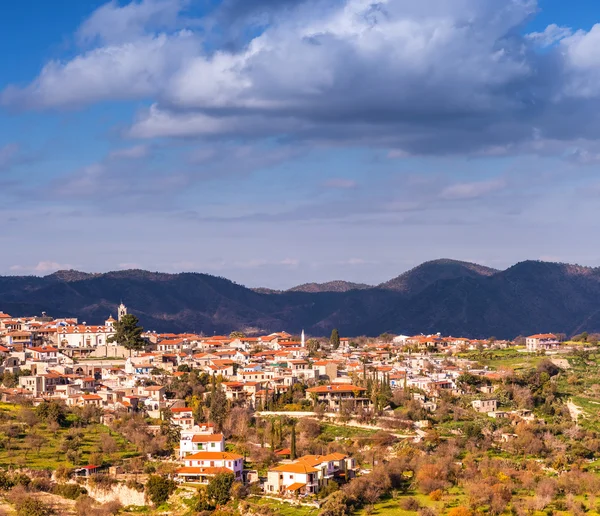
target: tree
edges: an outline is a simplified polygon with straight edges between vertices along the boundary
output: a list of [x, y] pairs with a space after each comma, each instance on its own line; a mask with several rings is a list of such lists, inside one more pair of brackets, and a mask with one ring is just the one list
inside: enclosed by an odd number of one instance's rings
[[154, 505], [159, 505], [167, 501], [171, 494], [175, 491], [176, 485], [174, 481], [158, 475], [150, 475], [146, 483], [146, 493], [148, 497]]
[[330, 338], [330, 343], [333, 349], [338, 349], [340, 345], [340, 338], [338, 330], [335, 327], [332, 331]]
[[290, 459], [295, 461], [296, 457], [296, 426], [297, 420], [292, 418], [291, 423], [291, 427], [290, 448]]
[[240, 339], [245, 338], [245, 334], [243, 332], [239, 331], [232, 331], [229, 336], [231, 340], [236, 339]]
[[314, 356], [319, 350], [320, 345], [318, 340], [313, 338], [312, 338], [307, 341], [306, 346], [310, 356]]
[[115, 334], [109, 337], [106, 342], [111, 343], [115, 342], [120, 345], [129, 350], [131, 356], [132, 351], [138, 351], [144, 349], [145, 345], [145, 341], [142, 337], [143, 329], [139, 324], [139, 321], [137, 317], [131, 314], [128, 314], [123, 316], [121, 320], [115, 323]]
[[211, 394], [210, 405], [210, 419], [215, 425], [219, 433], [222, 429], [228, 414], [227, 398], [224, 392], [220, 388], [215, 388]]
[[212, 478], [209, 483], [206, 490], [208, 498], [213, 501], [217, 505], [225, 505], [230, 499], [231, 488], [235, 480], [233, 473], [219, 473]]

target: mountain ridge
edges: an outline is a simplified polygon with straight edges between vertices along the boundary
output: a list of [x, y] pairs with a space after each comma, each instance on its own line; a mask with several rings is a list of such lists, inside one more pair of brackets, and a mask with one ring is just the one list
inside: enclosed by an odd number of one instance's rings
[[317, 284], [317, 291], [305, 291], [301, 285], [285, 291], [247, 288], [228, 279], [201, 273], [161, 273], [137, 269], [102, 273], [87, 273], [79, 271], [61, 271], [45, 276], [0, 276], [0, 310], [15, 316], [34, 315], [46, 311], [49, 315], [77, 317], [82, 321], [99, 323], [115, 312], [122, 299], [146, 328], [161, 331], [193, 331], [208, 334], [244, 330], [255, 333], [285, 330], [296, 333], [304, 329], [311, 335], [328, 335], [335, 326], [344, 335], [377, 335], [384, 332], [415, 334], [439, 332], [461, 336], [511, 338], [517, 335], [551, 331], [571, 334], [577, 330], [600, 332], [600, 268], [527, 260], [501, 271], [469, 262], [443, 259], [426, 262], [380, 285], [349, 288], [353, 283], [340, 281]]

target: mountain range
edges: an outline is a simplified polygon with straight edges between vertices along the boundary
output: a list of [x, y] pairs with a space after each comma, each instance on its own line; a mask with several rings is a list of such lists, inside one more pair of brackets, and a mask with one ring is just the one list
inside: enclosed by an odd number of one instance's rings
[[208, 335], [239, 330], [255, 333], [285, 330], [297, 334], [304, 328], [309, 335], [328, 335], [334, 327], [344, 335], [377, 335], [385, 332], [411, 334], [440, 332], [447, 335], [477, 338], [493, 336], [504, 338], [549, 331], [571, 334], [583, 331], [600, 332], [600, 269], [559, 263], [524, 261], [502, 271], [471, 263], [444, 259], [426, 262], [395, 278], [376, 286], [339, 281], [306, 284], [284, 291], [247, 288], [224, 278], [198, 273], [169, 274], [139, 270], [128, 270], [96, 274], [74, 271], [60, 271], [47, 276], [0, 276], [0, 310], [15, 316], [39, 314], [43, 311], [55, 317], [78, 317], [80, 321], [99, 324], [116, 311], [117, 305], [123, 300], [146, 328], [159, 331], [194, 332]]

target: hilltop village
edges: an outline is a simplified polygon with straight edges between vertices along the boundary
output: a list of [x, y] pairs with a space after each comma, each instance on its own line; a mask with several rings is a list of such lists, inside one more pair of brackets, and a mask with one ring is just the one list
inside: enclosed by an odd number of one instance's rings
[[[485, 505], [493, 515], [531, 501], [517, 502], [519, 475], [513, 472], [511, 483], [493, 488], [477, 502], [459, 473], [466, 466], [458, 448], [443, 452], [454, 458], [443, 473], [433, 450], [451, 446], [484, 446], [502, 453], [525, 453], [540, 459], [556, 450], [570, 458], [572, 442], [535, 447], [539, 435], [546, 444], [558, 419], [575, 425], [583, 409], [558, 395], [559, 381], [572, 366], [568, 356], [586, 361], [599, 342], [595, 335], [582, 334], [572, 337], [550, 333], [516, 337], [514, 341], [482, 340], [438, 335], [382, 335], [377, 338], [340, 336], [335, 328], [326, 339], [280, 332], [249, 336], [235, 330], [230, 335], [164, 334], [143, 330], [122, 303], [116, 315], [97, 325], [47, 316], [15, 317], [0, 311], [0, 366], [2, 410], [18, 407], [20, 427], [13, 431], [15, 446], [0, 462], [10, 470], [35, 470], [26, 455], [19, 460], [19, 451], [31, 446], [44, 455], [48, 432], [63, 436], [50, 457], [63, 478], [58, 485], [89, 485], [95, 482], [133, 482], [144, 495], [134, 505], [173, 503], [173, 492], [188, 492], [187, 509], [170, 514], [192, 514], [227, 507], [232, 499], [292, 503], [326, 515], [348, 514], [374, 506], [391, 493], [417, 491], [430, 496], [426, 504], [413, 497], [402, 502], [425, 514], [442, 514], [460, 507], [467, 514]], [[81, 444], [87, 437], [73, 429], [92, 427], [104, 433], [96, 450], [83, 451]], [[373, 493], [363, 492], [382, 471], [397, 468], [396, 475], [372, 485]], [[86, 494], [87, 511], [102, 509], [99, 502]], [[572, 474], [566, 463], [550, 466], [556, 474]], [[600, 442], [593, 427], [579, 437]], [[594, 445], [582, 457], [593, 458], [600, 448]], [[534, 367], [521, 373], [512, 366], [522, 363]], [[544, 506], [549, 506], [561, 492], [557, 487]], [[126, 509], [116, 493], [117, 512]], [[564, 428], [553, 439], [564, 440]], [[350, 493], [359, 486], [362, 494]]]

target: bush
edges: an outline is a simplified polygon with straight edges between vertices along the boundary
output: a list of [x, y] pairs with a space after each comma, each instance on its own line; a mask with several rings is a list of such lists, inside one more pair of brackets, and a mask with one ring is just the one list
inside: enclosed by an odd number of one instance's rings
[[432, 491], [429, 496], [432, 501], [440, 501], [443, 495], [443, 494], [442, 490], [438, 489], [437, 489], [433, 491]]
[[235, 479], [234, 475], [231, 473], [219, 473], [212, 478], [208, 484], [206, 492], [209, 499], [213, 501], [217, 505], [225, 505], [229, 500], [231, 496], [231, 489]]
[[49, 516], [55, 513], [52, 508], [37, 497], [28, 494], [23, 486], [16, 486], [9, 494], [7, 498], [15, 507], [16, 516]]
[[101, 505], [97, 505], [95, 501], [90, 497], [86, 495], [82, 495], [77, 500], [75, 506], [75, 511], [78, 516], [109, 516], [118, 514], [122, 507], [119, 501], [111, 501]]
[[151, 502], [155, 505], [159, 505], [167, 501], [171, 494], [175, 491], [176, 485], [174, 481], [158, 475], [150, 475], [146, 484], [146, 493]]
[[14, 482], [12, 480], [8, 475], [6, 472], [2, 471], [1, 473], [0, 471], [0, 490], [4, 491], [8, 491], [9, 490], [14, 486]]
[[144, 490], [144, 485], [137, 481], [133, 479], [127, 480], [127, 481], [125, 485], [130, 489], [132, 489], [141, 492]]
[[69, 484], [63, 483], [61, 484], [56, 484], [52, 489], [52, 493], [67, 499], [76, 500], [82, 495], [87, 494], [87, 490], [77, 484]]
[[12, 476], [12, 481], [15, 486], [24, 486], [22, 487], [28, 488], [32, 482], [31, 478], [27, 475], [22, 473], [17, 473]]
[[65, 480], [65, 481], [69, 479], [72, 473], [72, 469], [67, 467], [68, 466], [60, 465], [55, 471], [55, 478], [59, 480]]
[[321, 509], [318, 516], [349, 516], [352, 512], [351, 502], [345, 492], [341, 490], [339, 490], [328, 497]]
[[401, 499], [399, 503], [400, 508], [406, 511], [411, 511], [415, 512], [420, 509], [421, 506], [419, 501], [415, 498], [413, 497], [409, 497], [407, 498]]
[[114, 485], [118, 483], [117, 480], [107, 475], [99, 474], [93, 475], [89, 478], [89, 483], [93, 486], [100, 490], [107, 491], [111, 490]]

